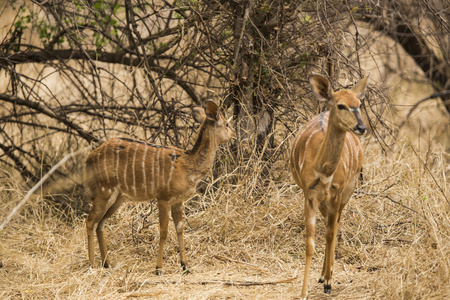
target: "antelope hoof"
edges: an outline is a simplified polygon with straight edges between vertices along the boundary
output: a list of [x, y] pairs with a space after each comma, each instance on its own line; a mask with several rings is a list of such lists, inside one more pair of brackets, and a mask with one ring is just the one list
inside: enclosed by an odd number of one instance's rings
[[324, 293], [329, 294], [331, 294], [331, 284], [324, 284]]
[[159, 276], [163, 275], [163, 271], [157, 267], [156, 266], [155, 275]]
[[186, 264], [182, 263], [181, 266], [182, 264], [182, 268], [183, 270], [182, 275], [185, 275], [190, 274], [190, 270], [188, 266]]
[[109, 262], [105, 261], [102, 263], [102, 266], [105, 268], [112, 268], [113, 267]]
[[318, 283], [324, 283], [325, 279], [324, 281], [324, 277], [320, 277], [318, 281]]

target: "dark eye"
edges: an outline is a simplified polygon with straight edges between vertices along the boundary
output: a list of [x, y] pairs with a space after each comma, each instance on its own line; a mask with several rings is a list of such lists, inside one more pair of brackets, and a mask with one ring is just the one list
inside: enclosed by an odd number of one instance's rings
[[338, 107], [337, 108], [340, 110], [346, 110], [347, 109], [345, 105], [340, 104], [336, 106]]

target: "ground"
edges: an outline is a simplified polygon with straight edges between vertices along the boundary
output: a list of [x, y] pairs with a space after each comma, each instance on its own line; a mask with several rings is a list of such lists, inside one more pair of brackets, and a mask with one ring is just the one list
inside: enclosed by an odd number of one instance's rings
[[[164, 259], [164, 273], [161, 277], [154, 274], [159, 235], [155, 205], [150, 203], [137, 204], [127, 203], [111, 219], [105, 229], [113, 268], [107, 269], [100, 267], [100, 254], [96, 244], [96, 266], [90, 267], [87, 261], [86, 233], [84, 225], [85, 213], [64, 214], [39, 195], [35, 195], [0, 233], [0, 299], [64, 298], [68, 299], [299, 299], [302, 283], [304, 256], [303, 194], [293, 183], [282, 162], [279, 174], [274, 168], [276, 178], [261, 185], [252, 174], [246, 179], [220, 178], [220, 184], [203, 186], [200, 194], [186, 204], [185, 240], [191, 273], [183, 276], [179, 261], [175, 231], [171, 223]], [[401, 149], [384, 156], [375, 150], [365, 149], [364, 182], [360, 184], [345, 210], [339, 232], [331, 296], [324, 294], [322, 284], [317, 283], [321, 270], [324, 247], [324, 227], [322, 218], [318, 218], [316, 245], [316, 253], [313, 260], [309, 299], [444, 299], [449, 297], [450, 217], [449, 188], [446, 179], [445, 153], [436, 151], [430, 156], [415, 156], [404, 143]], [[2, 221], [27, 192], [9, 182], [4, 187], [1, 196], [4, 210], [0, 216]]]

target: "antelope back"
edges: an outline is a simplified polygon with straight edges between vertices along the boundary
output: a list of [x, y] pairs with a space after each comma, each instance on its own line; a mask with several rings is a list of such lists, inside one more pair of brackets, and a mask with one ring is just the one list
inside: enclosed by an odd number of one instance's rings
[[179, 178], [181, 169], [175, 170], [175, 164], [177, 160], [185, 151], [180, 149], [148, 144], [146, 143], [129, 139], [115, 138], [107, 141], [92, 151], [89, 155], [86, 161], [86, 187], [92, 194], [101, 191], [111, 193], [116, 186], [122, 193], [139, 200], [145, 200], [163, 197], [173, 189], [174, 171]]

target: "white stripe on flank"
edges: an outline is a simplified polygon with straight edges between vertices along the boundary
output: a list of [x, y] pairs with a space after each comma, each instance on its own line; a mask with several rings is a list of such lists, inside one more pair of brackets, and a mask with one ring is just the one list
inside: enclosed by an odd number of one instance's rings
[[125, 187], [125, 191], [128, 193], [127, 175], [127, 171], [129, 158], [129, 149], [130, 149], [129, 145], [126, 145], [126, 151], [125, 166], [124, 166], [122, 171], [124, 175], [123, 176], [123, 182]]
[[[301, 140], [303, 136], [304, 135], [312, 128], [313, 128], [319, 119], [319, 116], [314, 117], [316, 118], [311, 119], [301, 131], [299, 132], [298, 133], [294, 140], [294, 144], [292, 145], [291, 156], [292, 157], [294, 157], [294, 153], [298, 146], [298, 144]], [[302, 154], [300, 150], [302, 149], [299, 149], [299, 155], [301, 156]]]
[[294, 177], [299, 178], [300, 178], [300, 175], [298, 171], [297, 167], [295, 167], [295, 161], [298, 159], [295, 156], [295, 152], [296, 148], [295, 148], [298, 141], [298, 138], [296, 138], [292, 147], [291, 150], [290, 158], [292, 163], [293, 168], [292, 172], [294, 172]]
[[109, 184], [111, 183], [111, 180], [107, 170], [107, 151], [109, 147], [104, 147], [103, 160], [104, 173], [107, 179]]
[[353, 155], [355, 146], [353, 142], [353, 138], [351, 137], [347, 138], [349, 139], [350, 149], [350, 154], [349, 161], [350, 159], [349, 165], [349, 169], [351, 173], [353, 170], [354, 159]]
[[160, 175], [161, 181], [161, 188], [164, 189], [165, 187], [165, 178], [164, 174], [165, 168], [165, 150], [162, 149], [163, 154], [161, 158], [161, 167], [159, 177]]
[[150, 181], [151, 185], [150, 194], [151, 192], [152, 197], [156, 196], [155, 191], [155, 152], [154, 154], [155, 148], [152, 148], [151, 159], [151, 177]]
[[306, 126], [302, 131], [299, 137], [300, 137], [308, 133], [308, 131], [314, 128], [319, 122], [319, 116], [314, 117], [309, 123], [306, 124]]
[[[170, 189], [171, 182], [172, 178], [172, 174], [174, 169], [174, 161], [171, 159], [170, 158], [171, 165], [168, 178], [167, 188]], [[172, 155], [175, 156], [176, 154], [175, 150], [173, 150]]]
[[358, 157], [357, 151], [357, 147], [355, 143], [355, 141], [356, 140], [352, 139], [352, 167], [355, 171], [357, 168], [357, 164], [356, 164]]
[[[297, 135], [294, 141], [291, 152], [291, 159], [293, 159], [294, 155], [296, 149], [302, 145], [298, 145], [302, 139], [303, 135], [307, 136], [310, 130], [315, 128], [319, 121], [319, 116], [316, 116], [306, 124], [305, 128]], [[298, 158], [298, 166], [297, 164], [298, 170], [295, 166], [296, 164], [294, 163], [294, 170], [292, 170], [296, 173], [296, 177], [301, 180], [300, 177], [301, 169], [303, 168], [303, 164], [305, 157], [304, 153], [301, 150], [303, 149], [298, 149], [299, 151], [299, 157], [295, 157], [296, 161]], [[305, 146], [303, 150], [306, 150], [306, 144], [303, 146]]]
[[96, 160], [92, 162], [92, 166], [94, 175], [94, 178], [96, 178], [96, 181], [99, 181], [100, 178], [99, 177], [101, 176], [100, 171], [98, 165], [98, 157]]
[[355, 146], [356, 152], [356, 157], [357, 161], [356, 166], [358, 168], [360, 164], [359, 160], [360, 158], [360, 150], [359, 152], [360, 148], [357, 146], [357, 142]]
[[[348, 155], [349, 150], [346, 141], [344, 143], [344, 150], [342, 154], [341, 153], [341, 158], [344, 169], [344, 172], [347, 173], [348, 165], [348, 161], [349, 153]], [[347, 155], [344, 154], [347, 153]], [[346, 158], [348, 159], [345, 159]]]
[[[318, 129], [321, 130], [319, 116], [316, 116], [311, 122], [305, 129], [302, 133], [301, 135], [311, 136], [313, 134], [317, 132], [317, 130], [315, 130], [317, 126], [318, 125], [319, 125]], [[313, 130], [314, 130], [312, 134], [311, 131]], [[306, 145], [305, 146], [306, 148]]]
[[156, 156], [156, 161], [155, 159], [156, 166], [156, 170], [154, 179], [156, 192], [157, 191], [159, 187], [160, 175], [160, 153], [162, 149], [163, 148], [158, 148]]
[[116, 184], [118, 184], [120, 186], [118, 167], [119, 168], [120, 155], [119, 151], [120, 153], [121, 142], [118, 146], [116, 158], [115, 171], [114, 169], [115, 174], [114, 175], [116, 179]]
[[136, 181], [136, 168], [135, 170], [136, 158], [137, 152], [139, 145], [134, 145], [136, 146], [135, 149], [133, 157], [132, 168], [133, 180], [133, 184], [132, 188], [134, 193], [135, 198], [137, 194]]
[[104, 181], [104, 175], [101, 169], [100, 162], [101, 164], [101, 151], [98, 151], [96, 162], [94, 165], [95, 170], [96, 168], [97, 176], [99, 176], [104, 183], [105, 179]]
[[142, 161], [143, 177], [143, 182], [145, 193], [145, 197], [147, 197], [147, 188], [146, 171], [145, 165], [146, 163], [146, 156], [149, 146], [144, 145], [144, 149]]
[[[311, 138], [319, 131], [322, 129], [319, 128], [312, 132], [305, 143], [305, 153], [308, 148], [308, 143], [309, 143]], [[303, 167], [303, 165], [305, 161], [306, 155], [303, 155], [301, 164], [300, 165], [300, 171]]]
[[[309, 133], [311, 129], [315, 129], [316, 125], [318, 124], [319, 120], [318, 116], [315, 117], [317, 118], [312, 119], [307, 125], [303, 131], [298, 135], [298, 140], [296, 141], [300, 142], [303, 136], [309, 136], [308, 139], [310, 138], [312, 134], [313, 134], [318, 131], [317, 130], [315, 131], [311, 134]], [[300, 148], [300, 156], [304, 156]], [[297, 145], [297, 142], [295, 146], [296, 148], [301, 146], [302, 145]], [[304, 145], [304, 151], [306, 148], [306, 142]], [[320, 128], [319, 129], [320, 131]]]
[[[295, 140], [295, 145], [294, 143], [293, 148], [296, 148], [298, 143], [303, 135], [307, 134], [308, 131], [316, 126], [319, 121], [319, 115], [317, 115], [307, 123], [305, 127], [300, 131]], [[327, 115], [324, 115], [324, 117], [327, 117]]]

